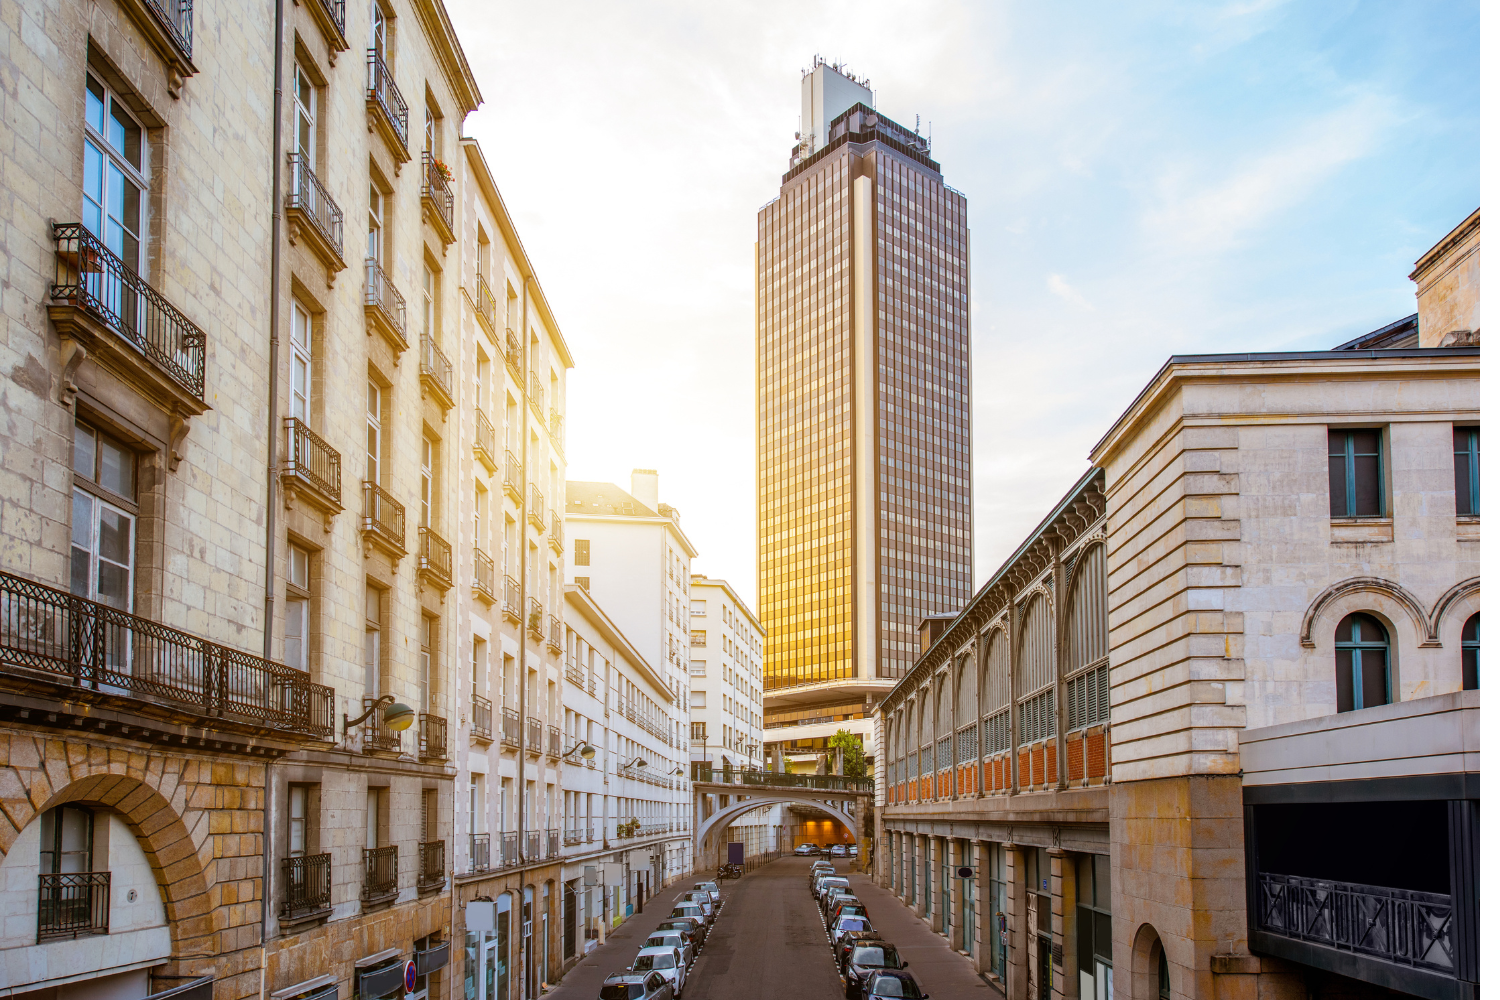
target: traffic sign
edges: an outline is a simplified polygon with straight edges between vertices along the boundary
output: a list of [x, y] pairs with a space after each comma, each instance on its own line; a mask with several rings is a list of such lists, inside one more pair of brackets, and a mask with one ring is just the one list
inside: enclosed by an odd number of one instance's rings
[[411, 993], [415, 991], [417, 983], [417, 970], [415, 960], [408, 960], [404, 968], [403, 983], [406, 993]]

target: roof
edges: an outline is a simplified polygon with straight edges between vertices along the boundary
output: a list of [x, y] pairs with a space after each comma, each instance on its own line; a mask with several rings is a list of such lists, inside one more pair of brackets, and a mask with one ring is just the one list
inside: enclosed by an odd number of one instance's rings
[[587, 590], [575, 584], [566, 584], [564, 588], [565, 599], [581, 613], [585, 619], [607, 637], [613, 646], [643, 675], [653, 684], [669, 703], [676, 702], [672, 689], [608, 616]]
[[732, 586], [724, 580], [716, 578], [710, 578], [705, 575], [695, 573], [690, 576], [690, 586], [718, 587], [724, 590], [756, 629], [764, 636], [765, 630], [758, 617], [739, 596]]
[[1473, 213], [1441, 239], [1415, 262], [1413, 270], [1408, 276], [1410, 280], [1420, 281], [1425, 272], [1443, 260], [1446, 256], [1472, 233], [1480, 228], [1480, 209], [1476, 208]]
[[1418, 314], [1415, 313], [1332, 348], [1337, 351], [1418, 347]]
[[668, 527], [675, 533], [681, 546], [686, 550], [690, 558], [696, 558], [699, 554], [683, 531], [674, 508], [662, 503], [654, 512], [648, 505], [617, 485], [607, 482], [570, 481], [566, 481], [566, 498], [564, 516], [569, 517], [606, 518], [615, 517], [659, 523]]

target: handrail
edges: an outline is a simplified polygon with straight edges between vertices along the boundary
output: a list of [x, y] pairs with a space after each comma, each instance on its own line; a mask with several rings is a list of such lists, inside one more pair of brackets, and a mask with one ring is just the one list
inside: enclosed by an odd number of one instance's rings
[[432, 337], [423, 332], [419, 347], [419, 373], [433, 380], [449, 400], [453, 400], [453, 367], [451, 362]]
[[431, 200], [450, 232], [453, 227], [453, 212], [454, 198], [448, 178], [440, 167], [440, 163], [430, 150], [423, 150], [423, 173], [422, 196]]
[[217, 718], [330, 739], [334, 728], [334, 689], [313, 683], [306, 673], [6, 572], [0, 577], [0, 673], [21, 676], [41, 674], [58, 683], [155, 702], [206, 717]]
[[287, 432], [287, 455], [284, 474], [305, 482], [316, 489], [336, 505], [341, 507], [341, 455], [297, 417], [286, 417], [283, 422]]
[[366, 480], [363, 484], [364, 503], [363, 514], [363, 529], [380, 535], [400, 551], [405, 552], [405, 533], [404, 506], [397, 501], [378, 483]]
[[395, 331], [403, 349], [406, 345], [406, 302], [376, 258], [366, 258], [365, 306], [377, 309]]
[[53, 301], [65, 301], [93, 316], [139, 351], [176, 384], [200, 402], [205, 398], [206, 334], [81, 223], [53, 223], [52, 230], [57, 247], [55, 278], [50, 294]]
[[1338, 951], [1368, 955], [1393, 964], [1453, 974], [1455, 967], [1452, 896], [1448, 895], [1261, 872], [1256, 873], [1255, 922], [1261, 931], [1309, 942]]
[[378, 105], [395, 133], [402, 147], [408, 146], [408, 111], [407, 106], [381, 54], [374, 48], [367, 51], [367, 97]]
[[331, 854], [326, 853], [282, 858], [283, 892], [281, 914], [282, 918], [293, 918], [312, 912], [328, 909], [331, 904]]
[[287, 207], [301, 212], [330, 246], [339, 260], [343, 260], [344, 214], [302, 153], [291, 153], [288, 158], [292, 176], [287, 199]]

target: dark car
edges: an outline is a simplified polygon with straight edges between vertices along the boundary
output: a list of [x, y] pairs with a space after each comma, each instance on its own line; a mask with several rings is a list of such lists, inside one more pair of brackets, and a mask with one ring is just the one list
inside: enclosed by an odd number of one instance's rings
[[840, 970], [846, 982], [846, 994], [852, 997], [858, 996], [864, 981], [870, 974], [895, 971], [905, 968], [896, 948], [885, 941], [864, 939], [850, 942], [843, 956]]
[[809, 843], [804, 843], [796, 847], [794, 851], [794, 856], [809, 856], [819, 854], [819, 849], [817, 845]]
[[844, 916], [835, 921], [830, 929], [829, 934], [832, 950], [837, 956], [845, 935], [853, 932], [872, 931], [873, 927], [866, 917]]
[[829, 916], [825, 923], [825, 930], [832, 927], [840, 917], [851, 916], [869, 917], [868, 911], [864, 905], [855, 900], [853, 901], [837, 901], [829, 909]]
[[864, 1000], [876, 997], [885, 997], [908, 998], [912, 1000], [926, 1000], [928, 995], [921, 990], [915, 979], [910, 973], [903, 970], [882, 970], [866, 976], [861, 985], [860, 997]]
[[840, 975], [844, 974], [843, 970], [852, 948], [865, 941], [879, 941], [884, 943], [879, 932], [873, 931], [846, 932], [834, 948], [835, 963]]
[[658, 925], [656, 929], [661, 931], [674, 930], [687, 934], [692, 944], [692, 951], [695, 956], [701, 951], [707, 935], [707, 927], [705, 922], [697, 921], [687, 918], [675, 918], [666, 921]]
[[840, 906], [851, 903], [859, 903], [859, 899], [847, 890], [832, 892], [818, 901], [826, 930], [830, 923], [832, 915]]
[[613, 975], [607, 978], [601, 987], [599, 996], [600, 1000], [672, 1000], [674, 995], [671, 983], [659, 973], [653, 971], [646, 973], [629, 972]]

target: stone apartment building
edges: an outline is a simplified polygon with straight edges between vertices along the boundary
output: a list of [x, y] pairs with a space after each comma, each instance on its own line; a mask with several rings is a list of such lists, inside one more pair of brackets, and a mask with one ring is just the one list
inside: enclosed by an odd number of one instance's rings
[[763, 669], [764, 629], [749, 606], [745, 604], [727, 581], [693, 573], [690, 588], [690, 686], [693, 762], [720, 767], [759, 769], [763, 763]]
[[1419, 314], [1329, 351], [1172, 357], [1092, 451], [1093, 468], [960, 614], [924, 623], [924, 656], [881, 707], [878, 863], [881, 876], [1009, 995], [1112, 998], [1341, 995], [1471, 997], [1478, 994], [1479, 366], [1477, 278], [1436, 297], [1426, 291], [1477, 266], [1477, 218], [1472, 218], [1418, 262]]

